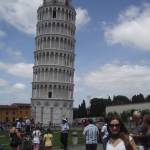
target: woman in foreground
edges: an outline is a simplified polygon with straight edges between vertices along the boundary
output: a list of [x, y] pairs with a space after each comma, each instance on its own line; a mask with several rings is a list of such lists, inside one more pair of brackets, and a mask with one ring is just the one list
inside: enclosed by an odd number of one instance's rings
[[106, 146], [106, 150], [136, 150], [136, 146], [132, 137], [128, 134], [127, 130], [124, 125], [120, 118], [117, 116], [113, 116], [109, 119], [108, 124], [109, 139]]

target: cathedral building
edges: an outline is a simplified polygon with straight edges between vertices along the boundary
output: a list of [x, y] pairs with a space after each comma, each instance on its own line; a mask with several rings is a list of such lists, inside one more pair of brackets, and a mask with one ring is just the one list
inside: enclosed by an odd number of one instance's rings
[[35, 43], [36, 47], [34, 53], [33, 79], [32, 86], [32, 96], [31, 100], [32, 106], [32, 115], [36, 123], [40, 122], [44, 124], [54, 123], [55, 124], [59, 124], [63, 118], [67, 118], [70, 123], [72, 123], [73, 117], [73, 102], [74, 80], [74, 71], [75, 49], [75, 28], [76, 30], [75, 23], [76, 13], [74, 8], [71, 3], [71, 0], [43, 0], [43, 4], [38, 8], [37, 13], [37, 19], [36, 32]]
[[30, 104], [20, 103], [14, 103], [10, 105], [0, 105], [0, 122], [15, 122], [16, 120], [17, 119], [26, 120], [24, 119], [31, 118], [31, 106]]

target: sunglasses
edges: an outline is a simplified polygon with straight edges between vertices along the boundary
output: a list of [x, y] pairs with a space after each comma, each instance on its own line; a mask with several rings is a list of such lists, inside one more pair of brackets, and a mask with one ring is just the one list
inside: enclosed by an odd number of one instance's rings
[[113, 127], [119, 128], [120, 126], [120, 124], [110, 124], [109, 127], [111, 128], [115, 128]]

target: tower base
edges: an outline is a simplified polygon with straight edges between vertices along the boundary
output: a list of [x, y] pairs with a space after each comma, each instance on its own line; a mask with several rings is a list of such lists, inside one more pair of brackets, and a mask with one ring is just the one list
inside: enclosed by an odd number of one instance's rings
[[43, 123], [45, 125], [54, 124], [56, 125], [61, 123], [62, 119], [67, 118], [69, 123], [72, 124], [73, 118], [73, 100], [67, 100], [45, 99], [31, 99], [32, 105], [32, 116], [36, 124], [37, 123]]

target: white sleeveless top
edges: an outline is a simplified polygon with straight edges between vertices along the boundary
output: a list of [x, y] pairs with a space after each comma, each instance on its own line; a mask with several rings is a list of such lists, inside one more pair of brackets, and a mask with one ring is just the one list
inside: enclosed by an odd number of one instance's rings
[[108, 140], [106, 147], [106, 150], [126, 150], [125, 146], [123, 141], [122, 141], [117, 145], [115, 147], [111, 144], [110, 144]]
[[33, 134], [33, 143], [36, 144], [40, 144], [40, 138], [41, 134], [40, 130], [34, 130], [32, 136]]

